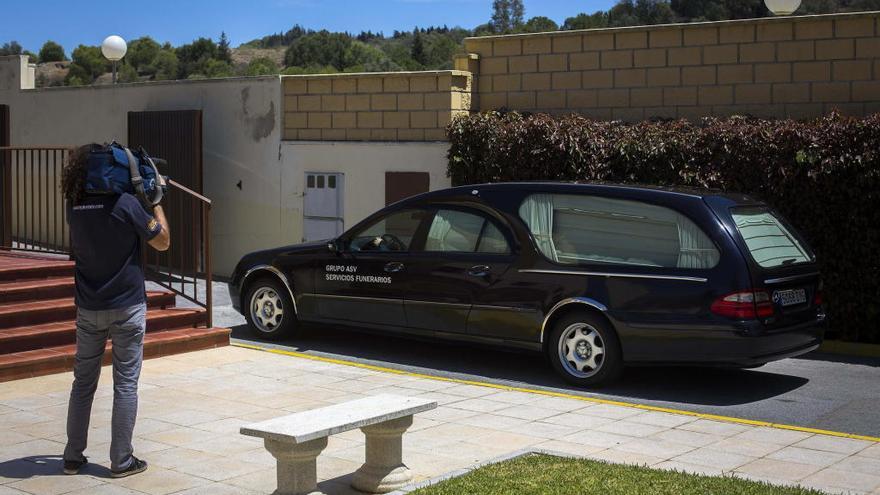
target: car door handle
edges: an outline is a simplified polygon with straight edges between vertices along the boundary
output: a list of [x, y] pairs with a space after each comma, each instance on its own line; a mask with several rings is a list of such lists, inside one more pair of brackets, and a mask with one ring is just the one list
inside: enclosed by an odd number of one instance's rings
[[485, 265], [477, 265], [470, 267], [467, 271], [467, 273], [472, 276], [483, 277], [489, 275], [490, 271], [490, 267]]
[[405, 268], [405, 264], [398, 262], [388, 262], [384, 267], [384, 271], [388, 273], [395, 273], [403, 271]]

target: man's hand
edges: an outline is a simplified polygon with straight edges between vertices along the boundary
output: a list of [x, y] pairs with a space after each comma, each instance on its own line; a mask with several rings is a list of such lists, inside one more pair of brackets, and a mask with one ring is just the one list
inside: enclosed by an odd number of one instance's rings
[[[161, 205], [156, 205], [153, 210], [153, 214], [155, 218], [159, 223], [161, 227], [161, 232], [147, 242], [148, 244], [155, 249], [159, 251], [166, 251], [169, 249], [171, 240], [170, 235], [170, 230], [168, 223]], [[165, 182], [163, 177], [160, 176], [160, 185], [164, 186]]]

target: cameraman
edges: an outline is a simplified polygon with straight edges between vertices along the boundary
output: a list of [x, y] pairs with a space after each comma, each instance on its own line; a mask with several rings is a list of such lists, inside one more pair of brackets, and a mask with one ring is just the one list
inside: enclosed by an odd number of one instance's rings
[[[86, 177], [90, 150], [96, 145], [87, 145], [72, 150], [62, 174], [62, 188], [67, 204], [72, 256], [75, 262], [76, 342], [74, 377], [68, 410], [67, 427], [68, 439], [63, 458], [65, 474], [76, 474], [88, 462], [83, 453], [86, 448], [91, 408], [98, 382], [107, 338], [111, 338], [114, 393], [110, 452], [112, 477], [119, 478], [146, 471], [148, 463], [133, 456], [132, 438], [138, 403], [138, 383], [143, 355], [143, 342], [146, 324], [145, 279], [141, 264], [141, 239], [145, 240], [154, 249], [165, 252], [170, 246], [170, 231], [161, 206], [156, 206], [150, 213], [132, 194], [110, 195], [88, 195], [86, 189]], [[165, 187], [164, 177], [159, 176], [160, 186]]]

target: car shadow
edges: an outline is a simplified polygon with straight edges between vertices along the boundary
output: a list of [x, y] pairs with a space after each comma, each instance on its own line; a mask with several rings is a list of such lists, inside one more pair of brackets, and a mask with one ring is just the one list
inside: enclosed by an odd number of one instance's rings
[[[65, 476], [63, 472], [63, 461], [61, 456], [57, 455], [36, 455], [0, 462], [0, 479], [27, 479], [35, 477], [58, 476]], [[110, 471], [107, 467], [92, 463], [88, 463], [80, 470], [80, 474], [89, 475], [99, 478], [110, 478]]]
[[590, 397], [600, 395], [605, 398], [633, 399], [670, 402], [709, 406], [727, 406], [753, 403], [782, 395], [805, 385], [809, 379], [753, 369], [703, 368], [673, 366], [628, 368], [618, 382], [600, 389], [588, 390], [569, 385], [556, 375], [543, 355], [532, 352], [520, 352], [440, 340], [427, 340], [364, 332], [342, 327], [308, 327], [296, 337], [274, 342], [256, 341], [245, 324], [232, 328], [232, 338], [319, 355], [360, 360], [377, 365], [440, 376], [468, 379], [479, 377], [494, 383], [559, 391]]

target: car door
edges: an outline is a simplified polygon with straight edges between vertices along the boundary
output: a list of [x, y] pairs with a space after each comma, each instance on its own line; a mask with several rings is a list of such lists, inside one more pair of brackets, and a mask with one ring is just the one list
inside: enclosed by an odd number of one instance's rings
[[403, 304], [403, 296], [408, 276], [407, 266], [411, 247], [427, 214], [425, 210], [408, 209], [400, 211], [391, 212], [345, 234], [336, 242], [336, 254], [328, 250], [328, 256], [319, 262], [315, 272], [315, 293], [319, 317], [323, 320], [387, 327], [405, 327], [406, 321]]
[[408, 282], [404, 299], [408, 327], [417, 331], [430, 331], [450, 333], [469, 333], [468, 320], [474, 300], [480, 292], [486, 290], [499, 280], [509, 268], [512, 258], [509, 242], [496, 222], [481, 212], [475, 210], [452, 207], [443, 207], [434, 211], [429, 221], [422, 248], [411, 253], [408, 264]]

